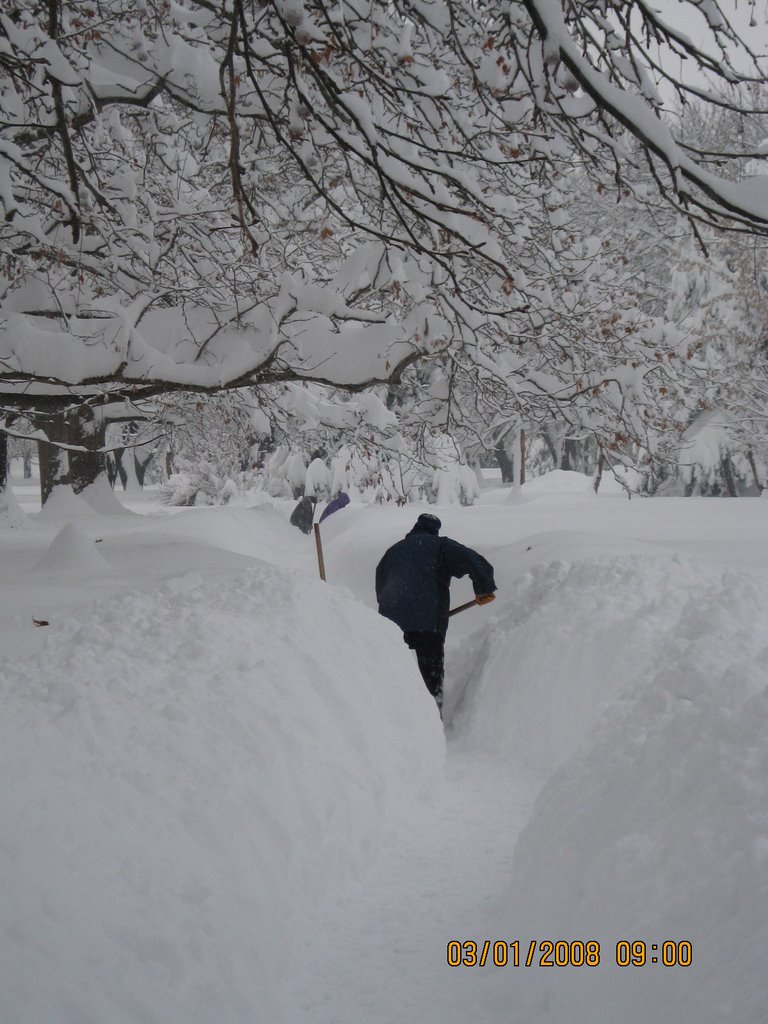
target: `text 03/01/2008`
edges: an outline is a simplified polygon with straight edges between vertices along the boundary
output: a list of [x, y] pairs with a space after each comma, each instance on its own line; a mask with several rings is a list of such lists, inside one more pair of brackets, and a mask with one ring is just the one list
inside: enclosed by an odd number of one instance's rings
[[[601, 943], [597, 940], [547, 940], [511, 941], [487, 939], [483, 941], [465, 940], [450, 940], [447, 945], [447, 962], [449, 967], [521, 967], [595, 967], [601, 964]], [[627, 939], [616, 942], [614, 963], [620, 967], [642, 967], [648, 965], [660, 965], [666, 967], [691, 967], [693, 957], [692, 944], [687, 940], [666, 940], [655, 943]]]
[[496, 940], [487, 939], [481, 942], [452, 940], [447, 943], [447, 964], [452, 967], [476, 967], [493, 966], [532, 967], [581, 966], [594, 967], [600, 965], [600, 943], [596, 940], [540, 940], [532, 939], [528, 942]]

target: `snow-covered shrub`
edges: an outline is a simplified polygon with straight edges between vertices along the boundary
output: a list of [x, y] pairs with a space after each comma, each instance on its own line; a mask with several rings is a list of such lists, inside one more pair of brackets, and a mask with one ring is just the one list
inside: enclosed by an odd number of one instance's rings
[[532, 435], [526, 435], [526, 455], [525, 466], [526, 478], [535, 478], [559, 468], [551, 444], [548, 444], [543, 432]]
[[304, 494], [315, 497], [319, 500], [326, 500], [331, 496], [330, 491], [331, 473], [325, 462], [320, 458], [315, 458], [306, 469], [304, 484]]
[[264, 461], [263, 467], [258, 474], [259, 486], [273, 497], [297, 498], [303, 495], [309, 458], [306, 453], [287, 445], [280, 445]]
[[196, 464], [185, 462], [183, 468], [178, 472], [170, 476], [166, 484], [159, 488], [160, 499], [169, 505], [182, 506], [202, 506], [227, 504], [235, 497], [250, 489], [254, 483], [252, 473], [237, 473], [234, 477], [226, 473], [221, 473], [216, 466], [208, 462]]
[[479, 495], [480, 489], [475, 472], [463, 459], [453, 439], [444, 434], [432, 434], [428, 442], [427, 458], [434, 468], [430, 484], [431, 500], [440, 505], [452, 504], [471, 505]]
[[358, 495], [362, 501], [379, 503], [394, 502], [401, 504], [422, 498], [424, 468], [418, 465], [403, 444], [401, 451], [398, 445], [391, 447], [380, 447], [370, 446], [356, 447], [344, 445], [331, 460], [331, 486], [334, 494], [341, 490]]
[[195, 474], [184, 472], [179, 472], [171, 475], [166, 483], [159, 490], [160, 499], [166, 503], [175, 506], [190, 506], [195, 504], [195, 498], [198, 492], [199, 477]]
[[316, 456], [310, 463], [308, 454], [287, 445], [281, 446], [266, 460], [258, 475], [258, 486], [273, 496], [298, 498], [304, 493], [325, 501], [343, 491], [366, 503], [404, 503], [426, 500], [443, 504], [471, 505], [481, 490], [475, 471], [467, 464], [453, 440], [442, 433], [428, 436], [418, 451], [401, 435], [375, 442], [342, 444], [327, 460]]
[[163, 470], [167, 469], [168, 478], [161, 490], [161, 497], [171, 504], [224, 504], [255, 486], [254, 474], [259, 441], [264, 435], [265, 425], [249, 389], [217, 396], [196, 397], [182, 396], [173, 401], [166, 401], [156, 413], [163, 431]]
[[713, 496], [742, 494], [754, 487], [754, 481], [750, 480], [751, 471], [747, 456], [744, 452], [739, 451], [733, 435], [733, 426], [729, 416], [720, 409], [705, 411], [697, 417], [683, 436], [683, 444], [679, 457], [680, 478], [686, 495], [700, 494]]

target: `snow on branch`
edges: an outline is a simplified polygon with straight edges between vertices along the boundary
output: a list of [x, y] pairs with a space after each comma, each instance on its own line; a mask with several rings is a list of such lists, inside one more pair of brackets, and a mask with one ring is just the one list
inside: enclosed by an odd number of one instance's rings
[[716, 159], [665, 121], [662, 89], [709, 100], [716, 90], [675, 77], [668, 57], [684, 58], [730, 87], [754, 88], [754, 97], [715, 100], [741, 111], [760, 108], [764, 70], [715, 0], [681, 0], [708, 32], [712, 47], [700, 46], [642, 0], [582, 4], [572, 0], [518, 0], [482, 7], [465, 0], [324, 0], [170, 4], [9, 0], [0, 21], [0, 382], [6, 402], [50, 401], [106, 391], [127, 397], [177, 388], [205, 391], [278, 381], [316, 380], [355, 388], [394, 377], [410, 359], [452, 348], [495, 359], [496, 338], [538, 337], [553, 318], [555, 282], [571, 274], [569, 234], [561, 221], [570, 174], [588, 172], [601, 182], [642, 176], [645, 155], [658, 189], [646, 202], [667, 199], [694, 218], [755, 233], [768, 229], [768, 180], [736, 150]]
[[[768, 226], [768, 175], [756, 175], [736, 182], [715, 174], [694, 160], [676, 140], [669, 124], [663, 119], [659, 97], [645, 94], [642, 88], [631, 90], [629, 85], [643, 86], [643, 80], [632, 72], [652, 66], [668, 80], [672, 79], [661, 63], [654, 63], [630, 30], [633, 8], [643, 16], [645, 34], [695, 62], [702, 71], [712, 72], [729, 86], [768, 83], [765, 70], [761, 74], [757, 58], [737, 34], [714, 0], [706, 4], [685, 0], [685, 6], [703, 12], [722, 57], [718, 61], [686, 37], [668, 26], [643, 2], [606, 6], [620, 17], [627, 30], [624, 39], [635, 43], [634, 53], [625, 42], [615, 43], [614, 34], [595, 59], [588, 14], [572, 15], [573, 5], [567, 0], [523, 0], [544, 45], [546, 67], [562, 62], [574, 79], [569, 91], [580, 88], [591, 97], [597, 108], [629, 131], [649, 152], [662, 159], [672, 178], [672, 188], [687, 202], [716, 218], [728, 217], [763, 230]], [[737, 73], [730, 59], [740, 50], [748, 56], [753, 70]], [[673, 79], [677, 91], [683, 95], [689, 87], [680, 79]], [[736, 110], [744, 109], [736, 92], [729, 103]], [[742, 160], [742, 154], [734, 152], [731, 159]], [[605, 28], [596, 17], [594, 26]], [[699, 90], [693, 90], [698, 97], [705, 95]]]

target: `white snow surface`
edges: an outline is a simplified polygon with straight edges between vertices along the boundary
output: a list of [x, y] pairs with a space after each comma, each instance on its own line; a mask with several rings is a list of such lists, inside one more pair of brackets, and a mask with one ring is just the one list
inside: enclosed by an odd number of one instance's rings
[[[374, 613], [373, 571], [384, 549], [408, 531], [420, 509], [350, 505], [322, 523], [328, 584], [317, 580], [313, 540], [287, 525], [293, 502], [170, 512], [143, 498], [123, 498], [133, 515], [98, 515], [85, 502], [59, 502], [38, 515], [32, 491], [13, 480], [28, 528], [0, 527], [0, 772], [0, 953], [3, 1019], [18, 1024], [273, 1022], [277, 1024], [615, 1024], [757, 1024], [768, 1017], [763, 959], [768, 937], [768, 588], [766, 503], [757, 499], [626, 499], [610, 480], [597, 497], [578, 473], [554, 473], [526, 484], [512, 502], [507, 488], [487, 486], [476, 506], [435, 508], [446, 534], [481, 551], [496, 566], [497, 602], [453, 618], [447, 650], [445, 733], [397, 628]], [[599, 940], [602, 960], [594, 967], [540, 967], [538, 946], [531, 967], [448, 967], [448, 941], [519, 941], [524, 959], [531, 940]], [[690, 940], [692, 967], [653, 965], [651, 945]], [[622, 938], [647, 942], [646, 966], [617, 968], [614, 945]], [[472, 596], [469, 582], [453, 583], [454, 604]]]
[[[0, 721], [2, 768], [0, 867], [3, 889], [0, 931], [4, 1020], [17, 1024], [107, 1022], [235, 1022], [279, 1019], [291, 941], [301, 928], [304, 910], [327, 886], [363, 874], [383, 829], [433, 793], [441, 774], [445, 743], [428, 693], [413, 684], [410, 656], [372, 612], [339, 588], [248, 558], [247, 566], [238, 570], [224, 561], [213, 575], [193, 570], [76, 609], [52, 611], [35, 648], [3, 660]], [[84, 524], [64, 524], [26, 578], [37, 581], [45, 570], [54, 586], [65, 576], [72, 593], [101, 575], [115, 542], [90, 542]]]

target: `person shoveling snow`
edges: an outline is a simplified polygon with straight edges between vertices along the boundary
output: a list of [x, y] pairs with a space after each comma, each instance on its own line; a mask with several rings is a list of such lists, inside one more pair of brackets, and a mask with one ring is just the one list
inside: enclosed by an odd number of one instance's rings
[[450, 580], [470, 575], [475, 593], [475, 601], [468, 604], [484, 604], [494, 599], [495, 584], [493, 568], [487, 560], [475, 551], [448, 538], [438, 536], [442, 524], [439, 518], [430, 514], [422, 514], [406, 537], [387, 550], [376, 568], [376, 592], [379, 612], [396, 623], [403, 630], [405, 643], [416, 652], [419, 667], [426, 686], [442, 711], [444, 664], [444, 647], [449, 618]]

